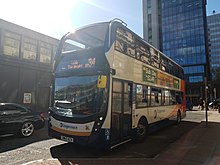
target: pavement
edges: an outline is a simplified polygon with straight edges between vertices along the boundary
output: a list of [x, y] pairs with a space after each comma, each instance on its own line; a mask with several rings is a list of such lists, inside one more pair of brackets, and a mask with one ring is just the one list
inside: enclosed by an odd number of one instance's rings
[[41, 160], [30, 162], [23, 165], [95, 165], [93, 164], [100, 165], [111, 165], [109, 164], [118, 165], [178, 165], [220, 165], [220, 113], [216, 110], [210, 109], [207, 113], [207, 123], [205, 116], [206, 112], [205, 110], [201, 110], [196, 107], [194, 107], [192, 111], [187, 111], [187, 121], [194, 121], [194, 119], [190, 118], [190, 114], [195, 113], [200, 113], [204, 114], [204, 119], [199, 121], [198, 120], [199, 124], [192, 129], [179, 139], [170, 145], [161, 153], [157, 157], [149, 159], [149, 158], [143, 159], [145, 158], [139, 159], [104, 159], [70, 160], [59, 160], [57, 159]]
[[[159, 157], [155, 159], [154, 163], [156, 164], [160, 164], [167, 165], [165, 164], [173, 165], [171, 164], [192, 165], [220, 165], [220, 114], [217, 110], [213, 110], [211, 109], [207, 112], [208, 116], [207, 119], [207, 123], [206, 121], [205, 114], [206, 114], [205, 110], [201, 111], [196, 107], [193, 108], [194, 111], [187, 112], [187, 115], [189, 115], [195, 111], [199, 111], [204, 114], [204, 120], [190, 131], [174, 143], [169, 146], [166, 151], [163, 152]], [[190, 116], [189, 119], [190, 121]]]

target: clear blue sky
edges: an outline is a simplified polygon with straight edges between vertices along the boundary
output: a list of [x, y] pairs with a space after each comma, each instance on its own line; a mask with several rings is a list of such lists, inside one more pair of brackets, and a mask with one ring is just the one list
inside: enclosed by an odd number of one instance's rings
[[[143, 32], [142, 21], [142, 0], [9, 0], [1, 2], [0, 11], [0, 18], [17, 24], [31, 29], [50, 36], [60, 39], [67, 31], [71, 31], [85, 25], [92, 23], [103, 21], [107, 21], [111, 20], [115, 18], [120, 18], [128, 24], [128, 27], [142, 37]], [[208, 3], [207, 8], [207, 14], [210, 15], [214, 9], [218, 13], [220, 13], [220, 0], [207, 0]]]
[[220, 13], [220, 0], [207, 0], [207, 15], [212, 15], [212, 11], [215, 10], [216, 13]]

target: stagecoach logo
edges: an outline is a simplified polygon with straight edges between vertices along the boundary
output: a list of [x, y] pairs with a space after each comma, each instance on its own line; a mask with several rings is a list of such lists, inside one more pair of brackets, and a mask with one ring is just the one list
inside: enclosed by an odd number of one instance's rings
[[90, 127], [87, 125], [85, 125], [85, 130], [90, 130]]
[[67, 125], [63, 123], [60, 123], [60, 127], [62, 128], [69, 129], [75, 129], [75, 130], [79, 128], [76, 126]]
[[95, 58], [89, 58], [88, 61], [89, 64], [91, 65], [95, 65]]

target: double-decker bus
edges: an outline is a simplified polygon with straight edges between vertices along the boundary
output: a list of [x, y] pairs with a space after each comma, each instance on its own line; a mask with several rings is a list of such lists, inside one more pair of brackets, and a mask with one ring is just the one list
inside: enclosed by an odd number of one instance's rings
[[[169, 121], [174, 121], [179, 123], [186, 113], [185, 86], [183, 78], [183, 68], [155, 48], [129, 29], [125, 23], [118, 19], [107, 22], [97, 23], [80, 28], [73, 33], [68, 33], [62, 37], [56, 53], [54, 65], [54, 79], [52, 87], [51, 106], [49, 109], [49, 135], [52, 137], [77, 144], [88, 145], [105, 148], [111, 148], [132, 140], [140, 142], [144, 140], [149, 132], [159, 128]], [[70, 44], [74, 44], [79, 49], [70, 50], [65, 48]]]

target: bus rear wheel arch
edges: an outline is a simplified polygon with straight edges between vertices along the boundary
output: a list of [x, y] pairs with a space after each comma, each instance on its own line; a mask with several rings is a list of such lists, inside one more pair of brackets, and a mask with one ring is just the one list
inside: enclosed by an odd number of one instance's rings
[[143, 142], [146, 138], [148, 134], [148, 123], [146, 119], [147, 118], [142, 117], [139, 121], [135, 132], [134, 141], [137, 142]]
[[181, 114], [180, 110], [178, 110], [177, 115], [176, 124], [180, 124], [182, 117], [181, 119]]

